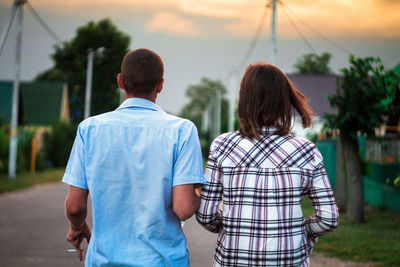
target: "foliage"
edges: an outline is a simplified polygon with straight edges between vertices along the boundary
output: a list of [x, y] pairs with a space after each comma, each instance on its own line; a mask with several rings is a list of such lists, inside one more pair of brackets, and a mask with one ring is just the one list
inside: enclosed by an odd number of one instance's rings
[[37, 172], [34, 174], [27, 172], [18, 173], [15, 179], [10, 179], [5, 175], [0, 175], [0, 193], [4, 193], [30, 187], [39, 184], [53, 182], [59, 182], [61, 179], [64, 172], [64, 168], [60, 169], [56, 169], [48, 170], [41, 172]]
[[34, 138], [35, 131], [25, 128], [27, 129], [20, 128], [18, 131], [18, 141], [17, 162], [17, 171], [22, 172], [20, 171], [29, 170], [30, 168], [31, 156], [32, 142], [33, 136]]
[[6, 127], [4, 126], [0, 126], [0, 173], [6, 173], [8, 169], [9, 143], [9, 138], [7, 134]]
[[72, 125], [62, 121], [53, 124], [52, 127], [51, 132], [46, 132], [44, 135], [44, 157], [51, 162], [51, 166], [56, 167], [61, 167], [66, 166], [72, 148], [76, 133], [77, 128], [76, 125]]
[[84, 98], [86, 78], [88, 49], [95, 49], [102, 47], [106, 48], [101, 55], [95, 56], [93, 67], [93, 78], [91, 110], [91, 114], [94, 115], [109, 111], [117, 107], [119, 98], [117, 90], [116, 77], [119, 72], [123, 57], [128, 51], [130, 40], [129, 36], [118, 30], [116, 26], [112, 23], [110, 19], [104, 19], [97, 22], [90, 21], [89, 23], [77, 29], [76, 36], [69, 41], [64, 42], [61, 47], [55, 47], [55, 51], [52, 57], [55, 64], [54, 67], [40, 74], [35, 78], [38, 80], [65, 80], [68, 82], [70, 101], [70, 107], [71, 117], [73, 121], [78, 122], [83, 118]]
[[396, 187], [400, 187], [400, 176], [399, 176], [395, 178], [393, 182], [393, 185]]
[[386, 184], [399, 188], [400, 186], [400, 175], [394, 178], [386, 178]]
[[[361, 262], [376, 262], [378, 266], [400, 266], [400, 255], [398, 252], [400, 248], [400, 215], [367, 207], [365, 211], [366, 223], [362, 224], [354, 224], [348, 223], [345, 213], [340, 215], [338, 228], [333, 232], [318, 238], [318, 241], [313, 251], [322, 252], [331, 257], [337, 257], [346, 260]], [[305, 217], [312, 215], [314, 212], [307, 198], [304, 198], [302, 205], [303, 212]]]
[[332, 73], [332, 72], [329, 66], [329, 62], [331, 58], [331, 54], [326, 52], [321, 55], [320, 56], [314, 53], [310, 53], [304, 55], [298, 59], [294, 66], [298, 73], [305, 74], [328, 74]]
[[[17, 160], [17, 164], [16, 168], [17, 172], [25, 171], [30, 169], [31, 155], [31, 145], [32, 139], [35, 133], [35, 131], [31, 129], [25, 128], [20, 128], [18, 131], [18, 137]], [[9, 153], [9, 144], [10, 140], [9, 133], [10, 130], [8, 125], [2, 125], [0, 128], [0, 173], [7, 173], [8, 169]], [[42, 166], [42, 162], [40, 158], [37, 158], [37, 166], [39, 166], [39, 170]]]
[[385, 71], [380, 59], [370, 57], [363, 59], [350, 56], [350, 68], [341, 70], [344, 76], [338, 83], [338, 93], [333, 96], [328, 96], [330, 104], [338, 110], [336, 114], [326, 114], [324, 117], [326, 127], [333, 129], [340, 129], [342, 134], [355, 138], [358, 132], [372, 135], [375, 128], [384, 123], [384, 115], [391, 113], [393, 108], [391, 104], [394, 99], [396, 90], [399, 85], [399, 79], [393, 71]]
[[[225, 133], [228, 129], [229, 119], [229, 101], [223, 96], [226, 94], [226, 90], [224, 86], [221, 81], [217, 81], [206, 78], [202, 78], [199, 84], [192, 85], [188, 87], [186, 91], [186, 96], [190, 99], [189, 103], [184, 106], [180, 112], [180, 116], [188, 119], [195, 123], [198, 129], [202, 129], [203, 119], [203, 113], [209, 105], [215, 98], [216, 93], [219, 91], [221, 94], [222, 99], [221, 108], [221, 131]], [[210, 144], [211, 140], [210, 137], [210, 133], [199, 130], [200, 141], [202, 146], [203, 156], [207, 157]]]

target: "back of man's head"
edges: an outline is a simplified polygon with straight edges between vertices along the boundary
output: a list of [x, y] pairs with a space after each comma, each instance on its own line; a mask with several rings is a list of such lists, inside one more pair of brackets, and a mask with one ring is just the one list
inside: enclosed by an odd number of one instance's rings
[[134, 96], [149, 96], [154, 90], [156, 86], [163, 78], [164, 69], [163, 62], [159, 55], [152, 51], [148, 49], [138, 49], [128, 53], [124, 57], [121, 68], [122, 81], [126, 91], [129, 95]]

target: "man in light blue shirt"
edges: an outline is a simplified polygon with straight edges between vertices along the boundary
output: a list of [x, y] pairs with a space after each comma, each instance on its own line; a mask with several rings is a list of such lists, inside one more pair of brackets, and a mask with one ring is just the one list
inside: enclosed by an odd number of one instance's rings
[[[157, 94], [161, 92], [163, 85], [163, 64], [161, 58], [149, 49], [138, 49], [127, 54], [124, 58], [118, 80], [119, 87], [125, 90], [126, 99], [116, 110], [89, 118], [80, 124], [63, 180], [71, 186], [66, 201], [66, 212], [71, 224], [67, 237], [77, 250], [81, 261], [83, 257], [80, 245], [85, 237], [89, 243], [85, 266], [188, 266], [189, 262], [185, 239], [179, 220], [191, 217], [198, 207], [199, 199], [195, 192], [195, 187], [205, 183], [202, 171], [202, 157], [196, 127], [189, 121], [168, 114], [155, 104]], [[85, 221], [87, 210], [87, 199], [90, 192], [92, 203], [93, 224], [92, 233]]]

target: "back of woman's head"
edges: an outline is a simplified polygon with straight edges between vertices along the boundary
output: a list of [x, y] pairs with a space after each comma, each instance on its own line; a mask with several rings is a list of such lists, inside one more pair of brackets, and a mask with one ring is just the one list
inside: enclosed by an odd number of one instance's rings
[[238, 110], [237, 112], [240, 125], [240, 132], [243, 137], [254, 138], [258, 139], [263, 127], [269, 127], [274, 126], [276, 130], [275, 134], [281, 135], [285, 135], [289, 134], [293, 126], [292, 121], [295, 109], [301, 117], [303, 128], [310, 127], [312, 120], [312, 111], [306, 102], [305, 96], [296, 89], [284, 73], [275, 66], [261, 62], [248, 66], [242, 79], [240, 87]]

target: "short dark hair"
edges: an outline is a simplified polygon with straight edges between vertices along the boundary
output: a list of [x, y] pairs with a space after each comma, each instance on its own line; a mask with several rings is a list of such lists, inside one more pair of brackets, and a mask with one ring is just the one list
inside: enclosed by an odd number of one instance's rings
[[163, 62], [159, 55], [149, 49], [145, 49], [137, 49], [128, 53], [124, 56], [121, 68], [122, 81], [125, 88], [128, 94], [136, 96], [147, 96], [151, 94], [155, 88], [156, 85], [163, 79], [164, 69]]
[[306, 102], [306, 97], [294, 87], [288, 78], [281, 70], [274, 66], [263, 62], [259, 62], [248, 66], [242, 79], [240, 87], [238, 108], [237, 113], [239, 121], [240, 127], [239, 131], [243, 137], [254, 138], [259, 139], [263, 127], [268, 127], [273, 126], [277, 128], [275, 134], [282, 135], [288, 135], [293, 127], [292, 120], [295, 110], [301, 115], [303, 128], [310, 127], [312, 120], [312, 111]]

